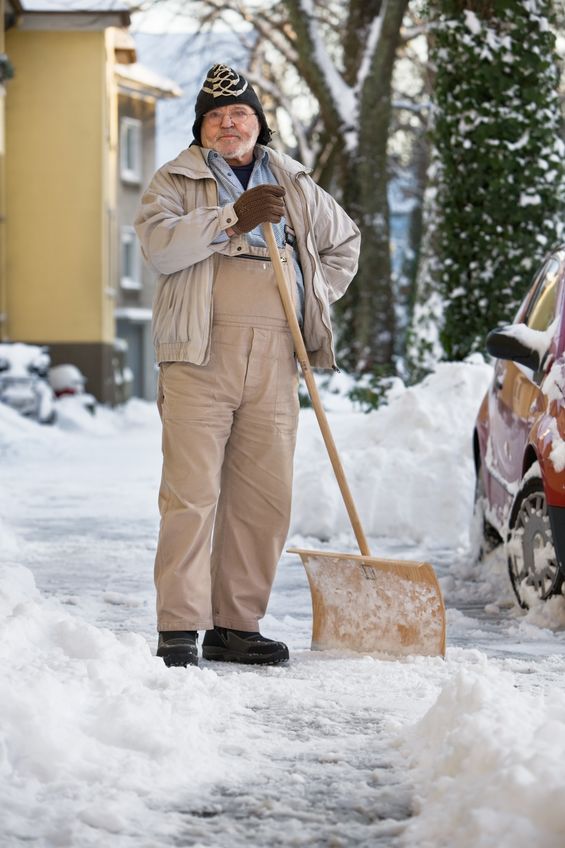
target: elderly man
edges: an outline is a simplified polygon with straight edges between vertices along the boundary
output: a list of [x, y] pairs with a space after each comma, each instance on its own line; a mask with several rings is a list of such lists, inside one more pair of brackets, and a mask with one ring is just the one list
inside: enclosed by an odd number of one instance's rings
[[265, 614], [273, 579], [289, 526], [293, 462], [298, 414], [298, 377], [292, 342], [260, 225], [272, 223], [313, 367], [335, 368], [329, 305], [342, 295], [357, 270], [359, 231], [338, 204], [314, 183], [300, 163], [267, 147], [272, 136], [256, 93], [243, 76], [225, 65], [212, 66], [197, 98], [192, 145], [158, 170], [144, 195], [135, 222], [144, 257], [159, 275], [154, 305], [153, 328], [156, 354], [160, 369], [158, 402], [163, 428], [163, 468], [159, 499], [161, 522], [155, 566], [159, 639], [157, 653], [167, 665], [198, 665], [197, 632], [205, 629], [201, 655], [207, 660], [274, 664], [288, 660], [288, 646], [260, 635], [258, 622]]

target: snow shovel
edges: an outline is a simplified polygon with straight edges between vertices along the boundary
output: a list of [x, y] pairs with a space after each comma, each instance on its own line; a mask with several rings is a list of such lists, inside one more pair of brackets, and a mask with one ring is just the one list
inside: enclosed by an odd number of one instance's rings
[[445, 609], [441, 592], [433, 567], [428, 563], [378, 559], [371, 555], [330, 429], [311, 368], [283, 267], [286, 257], [281, 260], [271, 224], [266, 222], [263, 227], [282, 303], [292, 335], [295, 350], [330, 459], [360, 551], [354, 554], [292, 548], [287, 551], [300, 555], [307, 574], [311, 592], [313, 615], [312, 650], [336, 649], [396, 656], [410, 655], [445, 656]]

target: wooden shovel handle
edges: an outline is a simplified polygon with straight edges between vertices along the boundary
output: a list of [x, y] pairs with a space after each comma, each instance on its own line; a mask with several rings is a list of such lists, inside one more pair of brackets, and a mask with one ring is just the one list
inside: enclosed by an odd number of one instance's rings
[[345, 504], [346, 509], [362, 555], [371, 556], [370, 552], [344, 471], [316, 385], [296, 315], [293, 300], [290, 293], [271, 224], [265, 223], [263, 228], [279, 291], [285, 313], [291, 332], [296, 353], [328, 453], [331, 464]]

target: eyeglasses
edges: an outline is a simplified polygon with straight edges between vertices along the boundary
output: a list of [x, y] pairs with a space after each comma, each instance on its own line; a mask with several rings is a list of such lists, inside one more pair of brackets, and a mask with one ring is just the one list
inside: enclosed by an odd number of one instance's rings
[[256, 113], [239, 107], [235, 107], [227, 111], [213, 110], [205, 114], [204, 117], [210, 125], [219, 125], [227, 116], [235, 124], [243, 124], [247, 122], [250, 117], [256, 117]]

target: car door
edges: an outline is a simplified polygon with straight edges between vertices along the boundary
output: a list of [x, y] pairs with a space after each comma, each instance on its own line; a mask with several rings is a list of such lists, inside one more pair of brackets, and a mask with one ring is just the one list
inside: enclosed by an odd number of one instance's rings
[[[505, 521], [522, 476], [523, 458], [533, 422], [546, 402], [539, 386], [545, 372], [547, 358], [538, 372], [509, 360], [497, 360], [492, 390], [489, 399], [490, 437], [487, 464], [492, 481], [491, 486], [497, 490], [498, 497], [491, 497], [491, 502], [498, 503], [497, 516], [502, 525]], [[560, 284], [565, 264], [565, 253], [560, 252], [551, 256], [543, 267], [518, 313], [515, 323], [522, 323], [531, 329], [544, 333], [548, 331], [547, 348], [555, 347], [560, 323], [557, 319]]]

